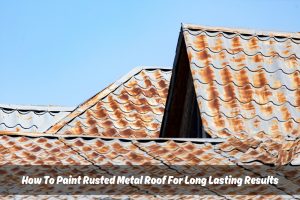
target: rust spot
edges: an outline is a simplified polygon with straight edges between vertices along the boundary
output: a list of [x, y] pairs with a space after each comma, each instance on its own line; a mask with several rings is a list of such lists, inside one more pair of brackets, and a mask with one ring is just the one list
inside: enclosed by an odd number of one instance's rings
[[37, 146], [30, 151], [35, 152], [37, 152], [41, 150], [42, 149], [38, 146]]
[[[160, 124], [156, 123], [152, 123], [151, 125], [152, 129], [159, 129], [160, 128]], [[159, 134], [158, 133], [158, 135], [159, 135]]]
[[188, 57], [189, 61], [191, 61], [193, 57], [193, 53], [192, 55], [191, 51], [188, 51]]
[[258, 72], [257, 76], [254, 76], [254, 86], [259, 87], [265, 86], [268, 82], [264, 72], [264, 70], [260, 69]]
[[255, 128], [258, 128], [260, 125], [260, 120], [256, 119], [254, 120], [254, 124], [253, 124]]
[[127, 129], [120, 132], [120, 134], [121, 136], [126, 137], [130, 137], [134, 135], [134, 133], [131, 129]]
[[225, 51], [221, 51], [218, 56], [219, 56], [220, 61], [221, 60], [224, 60], [226, 58], [226, 54]]
[[293, 72], [293, 83], [296, 88], [299, 88], [300, 84], [300, 78], [299, 73], [297, 70], [294, 74]]
[[214, 51], [221, 51], [223, 48], [223, 42], [222, 38], [223, 38], [222, 34], [219, 34], [216, 38], [215, 42], [215, 46], [212, 48]]
[[167, 86], [166, 82], [164, 80], [160, 80], [158, 83], [159, 87], [162, 88], [166, 88]]
[[37, 143], [43, 143], [48, 141], [44, 138], [39, 138], [37, 141]]
[[234, 53], [237, 53], [243, 50], [242, 46], [241, 48], [240, 38], [241, 37], [237, 36], [235, 37], [231, 40], [232, 44], [232, 47], [234, 47], [230, 50]]
[[286, 48], [283, 52], [284, 55], [289, 55], [290, 53], [291, 47], [292, 49], [291, 40], [288, 40], [284, 43], [286, 44], [285, 47]]
[[128, 100], [129, 98], [129, 96], [123, 92], [119, 97], [120, 99], [124, 100]]
[[128, 156], [128, 158], [134, 162], [138, 162], [138, 163], [143, 161], [144, 159], [144, 157], [133, 152], [131, 152]]
[[28, 141], [28, 138], [24, 137], [21, 137], [17, 140], [21, 143], [25, 143], [24, 142]]
[[99, 118], [106, 118], [107, 116], [107, 111], [104, 109], [98, 109], [100, 110], [96, 110], [96, 117]]
[[115, 110], [114, 113], [115, 116], [119, 119], [123, 118], [124, 116], [123, 112], [122, 112], [119, 110]]
[[205, 61], [205, 64], [206, 66], [210, 64], [209, 58], [211, 57], [207, 52], [207, 50], [202, 50], [204, 51], [197, 52], [198, 58], [203, 61]]
[[121, 118], [118, 122], [118, 124], [119, 124], [123, 127], [127, 126], [128, 124], [128, 122], [126, 120], [122, 119]]
[[297, 106], [300, 106], [300, 89], [298, 89], [295, 93], [296, 100], [295, 101]]
[[285, 59], [286, 65], [287, 66], [291, 68], [297, 68], [299, 65], [297, 59], [295, 55], [290, 56], [286, 61]]
[[258, 39], [255, 37], [254, 37], [250, 39], [248, 43], [248, 48], [251, 50], [255, 50], [259, 48], [258, 43]]
[[292, 130], [293, 126], [293, 122], [290, 120], [286, 122], [284, 122], [284, 126], [286, 130], [286, 131], [290, 132]]
[[152, 85], [152, 83], [149, 79], [149, 78], [144, 77], [144, 82], [146, 86], [147, 87], [151, 87]]
[[127, 111], [131, 111], [139, 109], [138, 108], [138, 107], [131, 103], [129, 103], [124, 106]]
[[228, 119], [230, 125], [235, 132], [240, 132], [244, 130], [245, 130], [243, 123], [243, 120], [241, 118], [235, 117], [237, 118], [232, 118]]
[[145, 126], [143, 122], [140, 120], [138, 120], [134, 122], [134, 124], [135, 126], [140, 128]]
[[90, 133], [95, 135], [99, 133], [98, 130], [98, 128], [94, 126], [95, 127], [93, 127], [90, 129]]
[[200, 73], [200, 75], [206, 83], [211, 83], [214, 79], [214, 73], [210, 66], [208, 66], [203, 69], [201, 69], [199, 73]]
[[110, 149], [111, 148], [107, 146], [103, 146], [99, 149], [98, 150], [97, 152], [101, 153], [99, 154], [104, 154], [108, 152]]
[[75, 134], [82, 134], [84, 131], [81, 126], [81, 125], [80, 121], [77, 121], [75, 127], [73, 129]]
[[150, 106], [148, 105], [143, 105], [140, 109], [142, 113], [148, 112], [152, 111], [153, 112]]
[[52, 145], [50, 143], [46, 143], [45, 146], [45, 147], [50, 148], [52, 148]]
[[260, 54], [256, 54], [258, 55], [253, 56], [253, 61], [257, 63], [259, 62], [263, 62], [263, 56]]
[[93, 125], [97, 123], [93, 118], [91, 113], [89, 112], [91, 111], [87, 111], [86, 116], [87, 114], [87, 124], [89, 125]]
[[204, 35], [199, 35], [199, 37], [198, 35], [196, 39], [195, 46], [200, 50], [201, 50], [205, 49], [208, 45], [206, 38], [206, 36]]
[[85, 146], [82, 148], [84, 152], [87, 152], [92, 150], [92, 148], [88, 146]]
[[98, 140], [95, 142], [96, 147], [102, 147], [104, 144], [102, 141]]
[[138, 138], [143, 138], [147, 137], [147, 133], [144, 131], [135, 131], [134, 134], [135, 137]]
[[103, 134], [105, 136], [111, 137], [116, 135], [117, 131], [113, 128], [108, 128], [110, 129], [105, 130]]
[[[279, 103], [283, 103], [286, 102], [286, 97], [284, 93], [282, 92], [278, 92], [277, 94], [277, 98]], [[300, 104], [300, 101], [299, 102]]]
[[222, 116], [220, 114], [216, 116], [213, 118], [213, 119], [216, 126], [217, 127], [223, 128], [225, 124], [225, 122]]
[[269, 105], [262, 105], [261, 108], [262, 112], [266, 113], [267, 115], [271, 115], [273, 112], [273, 107]]
[[150, 97], [152, 97], [158, 95], [159, 97], [159, 95], [156, 89], [152, 87], [150, 89], [146, 90], [145, 91], [145, 96]]
[[105, 121], [101, 124], [105, 127], [111, 127], [113, 125], [112, 121], [108, 120]]
[[74, 144], [77, 146], [83, 146], [84, 144], [79, 138]]
[[291, 119], [291, 115], [288, 111], [287, 107], [283, 106], [281, 106], [280, 111], [281, 109], [282, 115], [284, 120], [289, 120], [290, 117]]

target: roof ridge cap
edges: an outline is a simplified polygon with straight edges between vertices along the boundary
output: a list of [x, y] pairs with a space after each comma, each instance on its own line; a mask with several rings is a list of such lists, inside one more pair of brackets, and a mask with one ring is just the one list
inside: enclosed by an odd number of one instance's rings
[[276, 31], [266, 30], [262, 30], [247, 28], [228, 27], [216, 26], [211, 26], [192, 24], [186, 23], [182, 23], [182, 28], [185, 29], [203, 29], [206, 31], [210, 30], [212, 31], [229, 32], [243, 34], [259, 35], [274, 36], [284, 37], [291, 38], [295, 38], [300, 39], [300, 33], [298, 32], [292, 32]]

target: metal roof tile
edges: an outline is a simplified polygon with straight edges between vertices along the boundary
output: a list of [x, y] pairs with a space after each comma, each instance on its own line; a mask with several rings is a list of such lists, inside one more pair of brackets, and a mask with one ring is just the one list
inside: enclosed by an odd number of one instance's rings
[[299, 110], [300, 102], [299, 89], [300, 85], [299, 70], [300, 48], [299, 35], [295, 34], [268, 32], [249, 31], [238, 29], [218, 28], [190, 25], [183, 25], [182, 31], [184, 36], [199, 107], [205, 130], [214, 137], [227, 137], [230, 135], [235, 135], [239, 137], [250, 134], [254, 135], [260, 132], [264, 132], [278, 138], [291, 138], [295, 139], [300, 135], [299, 130], [300, 114]]
[[45, 106], [35, 106], [13, 105], [8, 105], [0, 104], [0, 131], [9, 131], [32, 132], [42, 132], [46, 130], [51, 126], [63, 118], [71, 112], [75, 108], [71, 107]]
[[48, 133], [59, 134], [67, 134], [78, 135], [82, 134], [103, 136], [112, 137], [120, 137], [147, 138], [158, 137], [166, 100], [170, 77], [171, 75], [171, 70], [167, 69], [153, 68], [144, 68], [137, 68], [121, 79], [87, 101], [76, 109], [70, 114], [47, 131]]

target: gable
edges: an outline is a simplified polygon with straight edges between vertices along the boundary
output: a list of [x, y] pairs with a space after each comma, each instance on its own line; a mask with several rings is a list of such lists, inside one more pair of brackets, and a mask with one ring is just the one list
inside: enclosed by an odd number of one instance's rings
[[[207, 27], [192, 25], [183, 25], [180, 35], [185, 39], [179, 42], [178, 48], [186, 48], [186, 55], [188, 59], [185, 64], [178, 66], [181, 67], [188, 65], [192, 78], [202, 123], [204, 130], [213, 137], [218, 137], [225, 138], [231, 135], [242, 137], [246, 135], [254, 135], [261, 132], [271, 135], [275, 138], [294, 139], [300, 135], [300, 129], [299, 125], [300, 119], [300, 64], [299, 60], [300, 56], [300, 34], [267, 32], [236, 29]], [[191, 105], [193, 100], [188, 100]], [[178, 65], [179, 61], [173, 65]], [[176, 113], [179, 115], [183, 113]]]

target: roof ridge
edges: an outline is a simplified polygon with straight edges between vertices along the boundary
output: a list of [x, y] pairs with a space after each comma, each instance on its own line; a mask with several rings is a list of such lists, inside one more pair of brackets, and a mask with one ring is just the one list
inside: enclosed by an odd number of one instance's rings
[[186, 23], [182, 23], [182, 28], [185, 29], [202, 29], [206, 31], [212, 30], [210, 31], [228, 32], [244, 34], [259, 35], [272, 36], [270, 37], [275, 36], [291, 38], [295, 38], [300, 39], [300, 33], [298, 32], [292, 32], [276, 31], [266, 30], [262, 30], [247, 28], [226, 27], [218, 26], [211, 26], [192, 24]]

